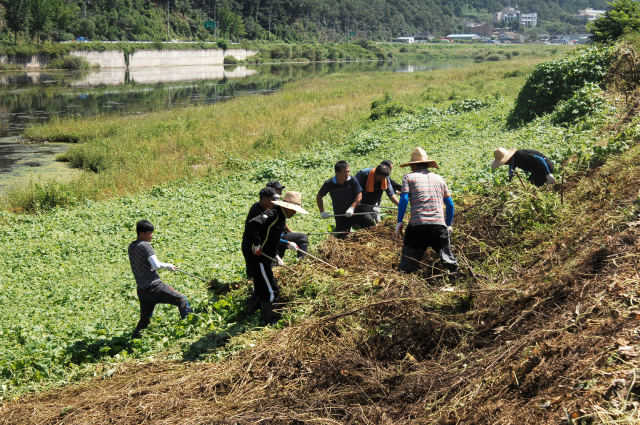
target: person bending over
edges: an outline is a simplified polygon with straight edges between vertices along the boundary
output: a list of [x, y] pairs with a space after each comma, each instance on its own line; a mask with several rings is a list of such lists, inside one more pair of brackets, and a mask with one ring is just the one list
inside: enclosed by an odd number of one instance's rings
[[173, 264], [165, 263], [159, 261], [150, 243], [153, 237], [154, 225], [147, 220], [141, 220], [136, 224], [137, 239], [129, 244], [128, 251], [131, 268], [137, 284], [137, 293], [140, 304], [140, 319], [131, 337], [137, 337], [142, 329], [147, 329], [156, 304], [169, 304], [177, 306], [182, 319], [192, 312], [188, 298], [168, 285], [163, 283], [156, 270], [165, 269], [176, 272], [177, 268]]
[[368, 168], [358, 171], [355, 178], [363, 189], [362, 200], [360, 205], [355, 209], [355, 213], [362, 213], [371, 212], [371, 218], [376, 222], [380, 221], [379, 216], [379, 207], [383, 192], [385, 192], [391, 201], [396, 205], [399, 203], [389, 177], [390, 173], [390, 169], [387, 165], [381, 164], [373, 168]]
[[528, 180], [539, 188], [546, 183], [553, 184], [558, 183], [553, 175], [554, 165], [545, 155], [538, 151], [530, 149], [524, 149], [516, 150], [515, 148], [510, 150], [500, 147], [494, 150], [494, 160], [491, 165], [491, 169], [496, 169], [502, 165], [509, 164], [509, 180], [511, 181], [515, 173], [515, 169], [518, 168], [530, 173]]

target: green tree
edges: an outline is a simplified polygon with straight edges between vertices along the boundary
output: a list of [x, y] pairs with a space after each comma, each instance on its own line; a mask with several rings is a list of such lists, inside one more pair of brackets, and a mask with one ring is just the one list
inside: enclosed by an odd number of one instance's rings
[[53, 12], [53, 3], [49, 0], [31, 0], [29, 27], [32, 33], [36, 34], [36, 41], [38, 41], [40, 33], [45, 29], [50, 22]]
[[631, 32], [640, 30], [640, 7], [639, 3], [633, 0], [615, 0], [610, 3], [611, 9], [592, 23], [588, 25], [588, 29], [592, 34], [591, 38], [594, 42], [607, 43], [615, 41], [627, 32]]
[[14, 32], [14, 42], [17, 43], [17, 33], [27, 31], [29, 27], [30, 9], [30, 0], [7, 0], [5, 12], [5, 21], [9, 29]]
[[218, 15], [217, 17], [222, 35], [230, 38], [231, 36], [240, 37], [245, 36], [246, 32], [243, 22], [242, 17], [232, 11], [228, 3], [224, 3], [218, 11]]
[[66, 31], [69, 26], [75, 18], [75, 12], [79, 7], [73, 3], [66, 3], [65, 0], [54, 0], [52, 9], [52, 18], [58, 30], [58, 39], [61, 40], [61, 34], [62, 30]]

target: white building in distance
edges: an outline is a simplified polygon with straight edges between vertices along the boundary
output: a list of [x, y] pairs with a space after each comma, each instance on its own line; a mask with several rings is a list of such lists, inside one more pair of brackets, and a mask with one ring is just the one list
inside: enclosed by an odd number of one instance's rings
[[607, 12], [604, 10], [597, 10], [590, 8], [588, 8], [584, 10], [578, 10], [578, 14], [574, 15], [588, 22], [592, 22], [599, 17], [605, 14]]
[[508, 23], [515, 22], [519, 22], [521, 25], [529, 27], [537, 27], [537, 13], [523, 13], [519, 10], [511, 7], [508, 7], [499, 12], [494, 13], [494, 22], [499, 22], [504, 21]]

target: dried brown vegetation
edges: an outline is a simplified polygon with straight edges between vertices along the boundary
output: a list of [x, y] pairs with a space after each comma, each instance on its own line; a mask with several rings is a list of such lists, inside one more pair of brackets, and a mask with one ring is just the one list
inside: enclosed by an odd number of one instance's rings
[[[295, 266], [295, 273], [283, 272], [285, 308], [304, 310], [307, 318], [269, 335], [254, 347], [218, 363], [162, 362], [121, 366], [116, 374], [5, 404], [0, 411], [0, 423], [291, 423], [391, 423], [486, 424], [597, 423], [614, 420], [637, 424], [640, 395], [638, 283], [640, 250], [638, 191], [640, 184], [640, 149], [634, 148], [598, 169], [573, 177], [574, 183], [565, 187], [564, 206], [550, 189], [521, 188], [516, 181], [500, 192], [468, 197], [458, 202], [454, 247], [466, 275], [455, 283], [442, 274], [432, 252], [423, 259], [424, 269], [409, 277], [392, 271], [399, 258], [400, 243], [394, 239], [391, 222], [349, 237], [346, 241], [328, 240], [319, 247], [318, 255], [348, 272], [343, 277], [332, 279], [332, 268], [308, 262]], [[532, 212], [517, 208], [532, 205]]]

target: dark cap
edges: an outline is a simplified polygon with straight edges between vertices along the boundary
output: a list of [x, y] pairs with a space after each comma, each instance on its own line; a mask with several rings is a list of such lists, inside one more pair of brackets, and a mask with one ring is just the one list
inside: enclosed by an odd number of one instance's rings
[[264, 187], [266, 188], [261, 189], [259, 193], [260, 198], [268, 198], [274, 200], [278, 200], [280, 196], [276, 193], [275, 189], [271, 187]]
[[286, 187], [280, 183], [280, 182], [276, 180], [273, 180], [266, 184], [266, 187], [277, 189], [283, 189]]

